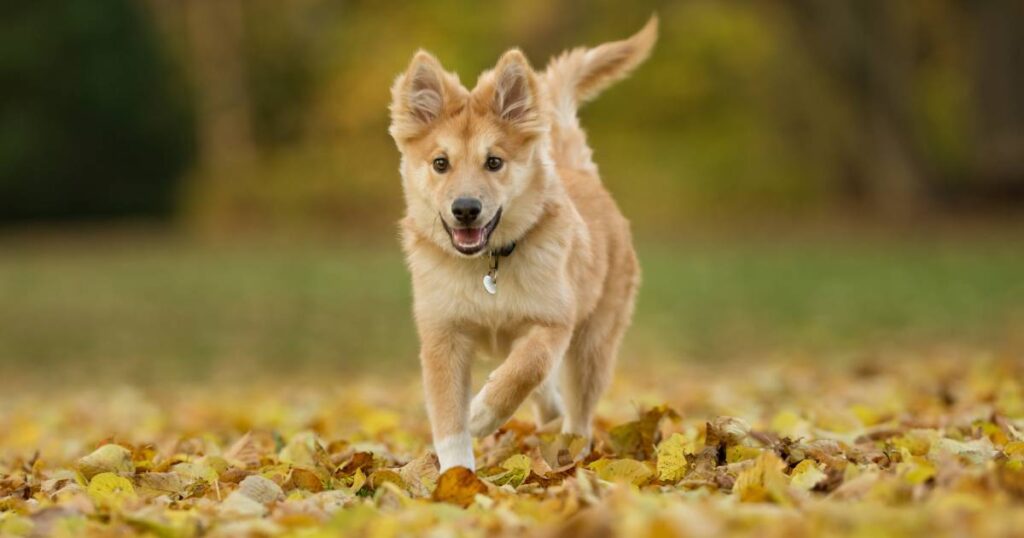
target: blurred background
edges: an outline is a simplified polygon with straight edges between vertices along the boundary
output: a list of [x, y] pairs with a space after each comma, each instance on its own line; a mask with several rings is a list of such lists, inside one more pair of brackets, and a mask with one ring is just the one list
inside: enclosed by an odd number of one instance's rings
[[409, 285], [395, 235], [402, 211], [397, 152], [387, 134], [389, 85], [419, 47], [431, 50], [468, 85], [507, 48], [519, 45], [538, 68], [562, 49], [623, 38], [638, 30], [653, 11], [661, 18], [661, 39], [649, 62], [580, 113], [605, 181], [633, 223], [646, 280], [622, 362], [665, 360], [711, 363], [794, 356], [839, 360], [904, 349], [1014, 355], [1024, 348], [1024, 2], [1017, 0], [692, 0], [632, 2], [561, 0], [394, 2], [318, 0], [40, 0], [6, 6], [0, 31], [0, 384], [65, 380], [166, 382], [291, 373], [329, 378], [354, 371], [415, 372], [416, 343], [409, 312]]

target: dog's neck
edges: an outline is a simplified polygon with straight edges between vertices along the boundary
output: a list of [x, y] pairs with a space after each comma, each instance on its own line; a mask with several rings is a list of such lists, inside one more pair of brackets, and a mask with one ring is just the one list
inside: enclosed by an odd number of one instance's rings
[[491, 250], [489, 254], [493, 257], [509, 257], [514, 251], [516, 249], [517, 243], [516, 241], [512, 241], [507, 244], [496, 249]]

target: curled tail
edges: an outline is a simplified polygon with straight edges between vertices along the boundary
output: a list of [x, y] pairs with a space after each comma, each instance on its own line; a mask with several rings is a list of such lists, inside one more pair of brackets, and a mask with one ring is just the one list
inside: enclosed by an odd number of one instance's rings
[[624, 78], [649, 56], [657, 37], [658, 19], [653, 15], [641, 30], [627, 39], [603, 44], [593, 48], [577, 48], [566, 52], [551, 61], [543, 75], [554, 110], [554, 123], [552, 133], [555, 160], [560, 165], [580, 167], [592, 166], [590, 152], [579, 124], [576, 113], [580, 105], [592, 99], [612, 84]]

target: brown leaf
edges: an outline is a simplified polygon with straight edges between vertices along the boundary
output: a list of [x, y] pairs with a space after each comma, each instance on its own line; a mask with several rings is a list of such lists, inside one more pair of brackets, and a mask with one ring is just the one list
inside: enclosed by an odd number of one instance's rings
[[399, 474], [406, 483], [411, 494], [417, 497], [429, 497], [435, 488], [439, 477], [438, 468], [438, 463], [436, 455], [428, 452], [418, 458], [411, 461], [399, 469]]
[[581, 436], [570, 434], [561, 433], [557, 434], [549, 434], [540, 436], [540, 450], [543, 458], [548, 465], [553, 469], [557, 470], [572, 465], [577, 459], [586, 447], [588, 441]]
[[476, 495], [485, 493], [487, 489], [486, 484], [467, 468], [461, 467], [454, 467], [444, 472], [439, 478], [437, 487], [434, 491], [432, 497], [434, 501], [445, 502], [465, 507], [473, 503]]
[[373, 454], [369, 452], [355, 452], [350, 459], [341, 465], [338, 470], [337, 474], [344, 476], [350, 475], [361, 469], [367, 474], [373, 465], [374, 459]]
[[296, 467], [291, 470], [288, 478], [285, 484], [285, 489], [301, 489], [316, 493], [322, 491], [324, 488], [323, 482], [317, 474], [310, 470], [300, 467]]
[[644, 461], [653, 459], [656, 445], [660, 440], [660, 426], [662, 419], [667, 417], [675, 419], [679, 417], [678, 413], [666, 406], [662, 405], [650, 409], [643, 413], [638, 420], [616, 426], [609, 431], [609, 441], [613, 450], [616, 455]]

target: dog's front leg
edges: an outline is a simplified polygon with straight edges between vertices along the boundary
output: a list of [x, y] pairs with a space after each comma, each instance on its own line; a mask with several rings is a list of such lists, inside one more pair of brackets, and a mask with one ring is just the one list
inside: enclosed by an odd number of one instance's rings
[[482, 437], [490, 434], [507, 421], [525, 399], [550, 373], [566, 351], [572, 335], [571, 328], [563, 326], [533, 325], [513, 346], [509, 356], [489, 377], [485, 385], [472, 401], [468, 429], [473, 436]]
[[453, 467], [462, 466], [471, 470], [475, 469], [472, 441], [467, 426], [470, 390], [470, 360], [472, 352], [472, 342], [468, 336], [452, 328], [434, 327], [420, 327], [421, 339], [421, 364], [427, 409], [431, 424], [435, 451], [438, 457], [441, 472]]

